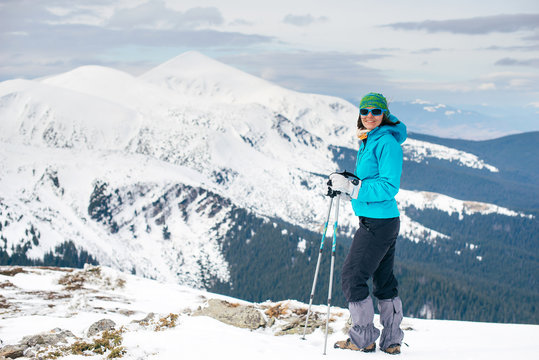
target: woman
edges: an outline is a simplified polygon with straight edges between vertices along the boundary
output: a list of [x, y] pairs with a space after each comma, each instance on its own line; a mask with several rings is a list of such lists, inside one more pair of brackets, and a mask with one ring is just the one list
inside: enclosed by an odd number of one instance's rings
[[355, 174], [362, 181], [355, 187], [344, 175], [336, 173], [330, 176], [333, 190], [350, 196], [354, 212], [359, 218], [359, 228], [355, 234], [342, 270], [342, 287], [348, 303], [353, 325], [349, 332], [350, 338], [336, 343], [334, 347], [368, 352], [375, 351], [375, 343], [381, 332], [373, 325], [374, 309], [367, 282], [372, 276], [373, 282], [373, 294], [377, 298], [380, 315], [380, 321], [383, 327], [379, 344], [381, 350], [391, 354], [399, 354], [403, 333], [399, 326], [403, 318], [402, 303], [398, 295], [398, 283], [393, 273], [395, 245], [400, 225], [399, 213], [395, 197], [399, 190], [403, 158], [401, 145], [406, 140], [406, 127], [394, 116], [390, 114], [385, 97], [377, 93], [369, 93], [363, 97], [360, 103], [360, 114], [357, 124], [357, 132], [361, 142], [357, 156]]

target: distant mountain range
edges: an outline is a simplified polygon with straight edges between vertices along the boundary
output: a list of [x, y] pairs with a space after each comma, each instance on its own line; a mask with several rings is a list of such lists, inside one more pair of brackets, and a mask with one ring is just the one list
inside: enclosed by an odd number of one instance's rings
[[[358, 108], [339, 98], [294, 92], [247, 74], [195, 52], [187, 52], [137, 77], [109, 68], [87, 66], [40, 80], [11, 80], [0, 83], [0, 264], [33, 264], [80, 265], [86, 262], [98, 263], [150, 277], [213, 290], [251, 300], [298, 298], [308, 292], [312, 279], [314, 254], [318, 251], [319, 231], [327, 206], [325, 177], [337, 169], [352, 169], [358, 142], [353, 137]], [[538, 224], [537, 143], [539, 131], [486, 141], [450, 140], [412, 133], [403, 146], [405, 157], [401, 191], [398, 196], [402, 222], [398, 268], [409, 315], [499, 321], [539, 322], [531, 306], [537, 302], [537, 232]], [[344, 254], [357, 224], [349, 206], [342, 206], [338, 263]], [[521, 294], [518, 315], [509, 309], [492, 312], [507, 302], [494, 294], [511, 294], [510, 288]], [[406, 117], [392, 109], [406, 124]], [[336, 295], [336, 302], [343, 302], [342, 295]], [[501, 275], [499, 264], [507, 265]]]

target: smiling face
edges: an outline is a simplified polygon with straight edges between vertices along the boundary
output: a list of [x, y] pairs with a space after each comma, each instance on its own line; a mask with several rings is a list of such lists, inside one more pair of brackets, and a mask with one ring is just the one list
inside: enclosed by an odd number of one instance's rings
[[[365, 116], [361, 115], [361, 121], [364, 127], [368, 130], [372, 130], [377, 127], [381, 124], [383, 119], [384, 113], [381, 114], [376, 116], [373, 115], [371, 111]], [[373, 109], [373, 107], [368, 107], [365, 109]]]

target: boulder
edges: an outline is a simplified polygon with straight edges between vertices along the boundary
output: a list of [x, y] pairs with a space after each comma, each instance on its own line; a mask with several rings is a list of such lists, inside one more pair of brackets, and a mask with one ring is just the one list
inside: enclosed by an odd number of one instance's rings
[[252, 306], [247, 305], [233, 304], [226, 301], [215, 299], [210, 299], [208, 302], [208, 306], [197, 311], [192, 316], [208, 316], [227, 324], [242, 328], [247, 328], [253, 330], [266, 325], [266, 322], [261, 312]]
[[9, 345], [5, 346], [0, 349], [0, 358], [4, 357], [13, 359], [21, 357], [24, 355], [24, 351], [29, 347], [27, 345], [23, 345], [19, 344], [17, 345]]
[[48, 332], [30, 336], [26, 336], [21, 340], [20, 344], [25, 345], [31, 347], [38, 345], [55, 345], [60, 342], [67, 343], [67, 337], [75, 337], [73, 333], [68, 330], [64, 330], [57, 328]]
[[145, 326], [149, 324], [155, 317], [155, 313], [151, 312], [147, 314], [147, 315], [144, 319], [140, 320], [134, 320], [130, 322]]
[[101, 319], [90, 326], [87, 332], [87, 337], [91, 337], [103, 331], [110, 330], [114, 329], [116, 325], [115, 322], [109, 319]]
[[[284, 335], [303, 334], [305, 331], [305, 334], [309, 334], [313, 333], [316, 328], [322, 328], [325, 332], [325, 321], [320, 319], [310, 318], [306, 330], [305, 328], [305, 317], [293, 317], [288, 319], [285, 324], [281, 325], [280, 329], [274, 334], [279, 336]], [[329, 333], [333, 332], [331, 326], [328, 331]]]

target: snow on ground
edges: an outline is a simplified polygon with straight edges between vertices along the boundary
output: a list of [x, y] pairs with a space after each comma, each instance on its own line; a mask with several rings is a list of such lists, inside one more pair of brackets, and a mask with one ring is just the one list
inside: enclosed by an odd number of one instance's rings
[[[114, 320], [117, 329], [123, 326], [122, 344], [125, 359], [351, 359], [361, 357], [373, 359], [386, 359], [391, 356], [380, 351], [370, 354], [334, 349], [331, 344], [347, 337], [343, 331], [349, 315], [346, 309], [332, 308], [332, 321], [329, 326], [335, 331], [329, 336], [327, 354], [323, 356], [324, 334], [320, 327], [302, 341], [299, 334], [276, 336], [284, 322], [278, 319], [273, 325], [251, 330], [231, 326], [207, 316], [194, 316], [197, 309], [206, 307], [209, 299], [225, 300], [238, 306], [250, 306], [259, 310], [268, 321], [268, 309], [279, 305], [289, 313], [302, 313], [297, 309], [306, 309], [306, 305], [292, 300], [254, 304], [178, 285], [141, 278], [104, 267], [88, 267], [83, 270], [53, 268], [9, 267], [0, 267], [0, 337], [4, 346], [16, 344], [25, 336], [49, 331], [55, 328], [71, 331], [75, 336], [83, 338], [92, 323], [104, 318]], [[403, 346], [400, 358], [421, 360], [468, 359], [536, 359], [533, 345], [539, 337], [539, 326], [532, 325], [480, 323], [405, 318], [402, 325], [405, 332], [405, 342], [410, 346]], [[146, 324], [132, 321], [146, 318], [151, 311], [163, 320], [173, 314], [178, 315], [175, 324], [158, 329], [157, 322]], [[65, 355], [61, 359], [103, 359], [109, 356], [107, 352], [101, 355]], [[318, 305], [313, 307], [314, 314], [325, 321], [326, 306]], [[377, 315], [374, 322], [379, 326]]]
[[442, 194], [424, 191], [413, 191], [401, 189], [396, 197], [400, 208], [405, 208], [412, 206], [420, 210], [427, 209], [435, 209], [443, 211], [451, 215], [454, 213], [458, 214], [459, 219], [462, 220], [465, 215], [470, 215], [478, 213], [483, 215], [490, 214], [498, 214], [508, 216], [518, 216], [522, 217], [533, 218], [533, 215], [518, 212], [492, 204], [474, 201], [466, 201], [453, 198]]
[[476, 156], [476, 155], [452, 148], [441, 145], [413, 139], [409, 138], [403, 143], [404, 159], [407, 160], [417, 162], [421, 162], [429, 158], [445, 160], [452, 162], [454, 161], [461, 166], [471, 167], [477, 169], [485, 169], [491, 172], [499, 172], [499, 169], [491, 165], [487, 164]]

